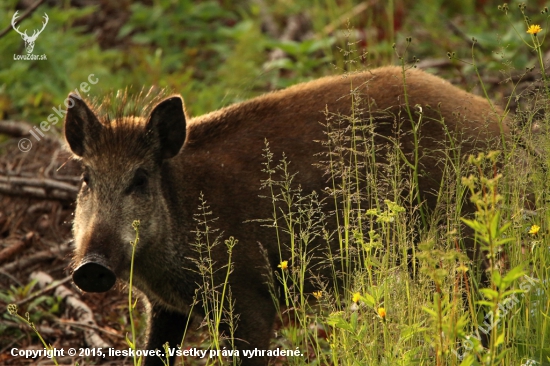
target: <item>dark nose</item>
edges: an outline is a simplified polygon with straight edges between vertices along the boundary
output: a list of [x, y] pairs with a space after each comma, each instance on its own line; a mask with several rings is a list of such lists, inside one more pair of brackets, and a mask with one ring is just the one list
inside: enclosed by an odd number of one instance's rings
[[72, 275], [74, 283], [82, 290], [86, 292], [106, 292], [112, 288], [116, 280], [116, 276], [113, 271], [103, 265], [96, 262], [88, 262], [79, 266]]

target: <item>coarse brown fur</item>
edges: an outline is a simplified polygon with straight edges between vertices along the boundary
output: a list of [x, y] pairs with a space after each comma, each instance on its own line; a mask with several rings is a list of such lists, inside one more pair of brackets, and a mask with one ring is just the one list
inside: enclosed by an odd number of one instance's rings
[[[134, 283], [148, 298], [152, 305], [148, 349], [160, 348], [166, 340], [173, 346], [179, 343], [200, 276], [190, 269], [197, 267], [193, 260], [196, 223], [193, 218], [202, 193], [217, 220], [213, 225], [227, 237], [233, 236], [239, 240], [233, 251], [234, 268], [229, 279], [236, 312], [240, 316], [235, 336], [239, 349], [268, 349], [276, 310], [266, 282], [266, 271], [276, 271], [280, 258], [275, 231], [250, 220], [270, 218], [273, 211], [272, 201], [259, 197], [261, 181], [267, 178], [262, 171], [264, 140], [268, 141], [276, 160], [285, 153], [297, 173], [294, 183], [301, 186], [303, 192], [323, 191], [328, 184], [326, 172], [316, 166], [323, 151], [325, 112], [352, 115], [351, 89], [356, 89], [376, 116], [374, 134], [376, 144], [382, 146], [398, 134], [401, 148], [408, 157], [414, 150], [409, 117], [406, 111], [402, 68], [385, 67], [357, 74], [324, 78], [271, 93], [190, 120], [183, 114], [181, 100], [176, 95], [155, 106], [162, 98], [146, 98], [148, 107], [106, 118], [101, 107], [94, 112], [73, 96], [74, 107], [68, 110], [65, 126], [65, 135], [70, 148], [81, 160], [85, 173], [85, 182], [78, 198], [74, 225], [75, 247], [75, 282], [96, 292], [109, 289], [115, 277], [127, 280], [130, 266], [130, 242], [134, 236], [132, 220], [141, 219], [140, 238], [134, 265]], [[443, 174], [439, 165], [441, 142], [449, 139], [440, 120], [462, 145], [461, 154], [468, 154], [479, 148], [486, 149], [509, 135], [508, 127], [498, 121], [501, 110], [493, 110], [487, 101], [457, 88], [437, 77], [418, 70], [408, 70], [406, 74], [407, 98], [415, 119], [421, 106], [420, 188], [429, 208], [433, 209]], [[227, 249], [221, 244], [211, 253], [215, 263], [227, 263]], [[242, 358], [243, 365], [266, 365], [265, 357]], [[258, 242], [266, 249], [269, 265], [268, 270]], [[158, 359], [148, 358], [145, 365], [161, 364]], [[223, 282], [224, 270], [215, 275], [217, 283]], [[364, 122], [371, 115], [365, 111], [359, 116]], [[94, 278], [96, 269], [102, 274]]]

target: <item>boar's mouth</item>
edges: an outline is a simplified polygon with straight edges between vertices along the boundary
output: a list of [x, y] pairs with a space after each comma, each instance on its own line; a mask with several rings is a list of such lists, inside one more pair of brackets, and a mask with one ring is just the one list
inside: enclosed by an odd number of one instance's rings
[[106, 261], [98, 256], [93, 258], [85, 258], [73, 273], [72, 277], [75, 284], [82, 290], [86, 292], [105, 292], [111, 289], [116, 281], [116, 276], [114, 272], [104, 264]]

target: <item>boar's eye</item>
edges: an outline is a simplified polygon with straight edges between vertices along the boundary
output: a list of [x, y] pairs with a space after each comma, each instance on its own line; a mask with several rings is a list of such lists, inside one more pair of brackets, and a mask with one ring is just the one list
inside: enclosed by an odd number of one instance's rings
[[144, 169], [140, 168], [136, 170], [136, 171], [129, 187], [127, 188], [126, 193], [129, 194], [133, 192], [143, 193], [146, 189], [148, 184], [148, 175], [147, 173]]
[[90, 180], [89, 173], [85, 172], [82, 176], [81, 178], [82, 184], [82, 189], [84, 190], [88, 190], [90, 187]]

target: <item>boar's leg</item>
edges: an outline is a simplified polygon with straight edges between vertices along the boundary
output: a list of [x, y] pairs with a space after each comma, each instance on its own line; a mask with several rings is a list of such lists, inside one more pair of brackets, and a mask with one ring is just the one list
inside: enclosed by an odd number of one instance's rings
[[235, 306], [235, 311], [239, 316], [234, 336], [235, 340], [235, 346], [239, 351], [240, 358], [243, 366], [264, 366], [268, 364], [268, 357], [259, 355], [253, 351], [257, 350], [269, 351], [270, 341], [273, 334], [273, 326], [276, 315], [276, 310], [271, 296], [267, 290], [267, 285], [264, 285], [265, 289], [262, 287], [260, 291], [249, 288], [232, 287], [233, 294], [233, 298], [236, 299]]
[[[160, 349], [164, 355], [163, 345], [168, 341], [170, 348], [175, 348], [181, 343], [187, 319], [186, 315], [182, 313], [173, 312], [159, 306], [153, 306], [150, 315], [148, 340], [146, 349], [151, 350]], [[155, 357], [146, 357], [144, 365], [147, 366], [163, 366], [164, 364], [159, 357], [153, 356]], [[170, 357], [170, 365], [174, 365], [175, 357]]]

